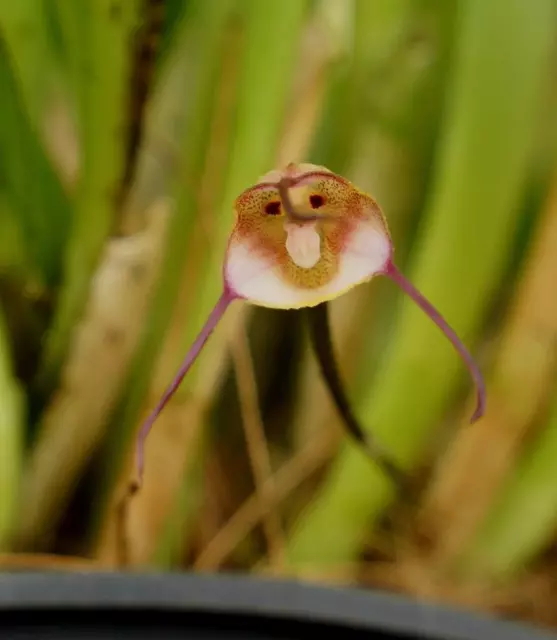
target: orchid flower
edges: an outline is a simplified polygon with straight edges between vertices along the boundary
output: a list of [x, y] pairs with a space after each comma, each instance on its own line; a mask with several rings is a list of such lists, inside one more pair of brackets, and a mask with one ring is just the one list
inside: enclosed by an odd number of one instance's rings
[[425, 312], [447, 337], [464, 362], [476, 386], [477, 401], [472, 423], [483, 415], [485, 407], [485, 388], [481, 373], [469, 352], [439, 312], [405, 277], [393, 263], [393, 246], [385, 218], [376, 201], [342, 177], [321, 166], [291, 163], [282, 170], [272, 170], [237, 197], [234, 207], [235, 219], [226, 250], [223, 268], [223, 291], [168, 389], [140, 429], [136, 451], [137, 479], [135, 490], [140, 487], [143, 479], [145, 441], [155, 421], [180, 384], [228, 307], [233, 301], [242, 300], [252, 304], [275, 309], [307, 309], [313, 344], [324, 377], [339, 412], [350, 434], [366, 448], [373, 459], [394, 479], [399, 481], [402, 475], [398, 468], [361, 427], [352, 412], [335, 365], [327, 313], [327, 303], [356, 286], [380, 275], [389, 277]]

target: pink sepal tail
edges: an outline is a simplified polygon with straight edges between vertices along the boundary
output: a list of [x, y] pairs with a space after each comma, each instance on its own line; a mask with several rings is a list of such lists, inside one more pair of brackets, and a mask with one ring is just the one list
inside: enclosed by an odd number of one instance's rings
[[175, 377], [156, 406], [142, 425], [136, 440], [136, 466], [137, 474], [136, 489], [140, 488], [143, 482], [144, 464], [144, 450], [145, 442], [157, 418], [177, 390], [185, 376], [192, 366], [228, 307], [238, 297], [226, 287], [185, 357]]
[[475, 384], [476, 390], [476, 407], [471, 419], [472, 423], [482, 417], [485, 411], [486, 397], [485, 384], [481, 373], [474, 359], [453, 329], [437, 310], [420, 292], [399, 270], [392, 262], [389, 262], [383, 273], [396, 283], [431, 319], [442, 331], [452, 344], [465, 363], [468, 370]]

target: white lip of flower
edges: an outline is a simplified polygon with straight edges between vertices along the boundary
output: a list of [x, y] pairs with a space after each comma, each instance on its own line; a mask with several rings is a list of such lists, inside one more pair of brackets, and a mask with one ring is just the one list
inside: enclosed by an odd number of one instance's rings
[[308, 269], [313, 267], [319, 261], [321, 254], [321, 239], [315, 224], [307, 224], [301, 225], [287, 222], [284, 226], [287, 234], [286, 244], [286, 248], [293, 262], [299, 267]]

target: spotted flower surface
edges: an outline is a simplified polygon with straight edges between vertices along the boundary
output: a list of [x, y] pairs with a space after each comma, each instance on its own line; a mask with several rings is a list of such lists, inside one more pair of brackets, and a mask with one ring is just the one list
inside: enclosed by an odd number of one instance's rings
[[[252, 303], [263, 306], [283, 309], [313, 306], [335, 298], [384, 270], [391, 256], [391, 243], [385, 220], [375, 200], [357, 189], [348, 181], [318, 165], [290, 165], [283, 171], [273, 171], [263, 176], [257, 184], [244, 191], [236, 200], [234, 207], [236, 218], [229, 242], [225, 259], [224, 276], [227, 286], [237, 295]], [[310, 212], [314, 215], [308, 220], [292, 220], [287, 214], [278, 189], [279, 181], [286, 177], [292, 181], [289, 193], [293, 207], [300, 212]]]

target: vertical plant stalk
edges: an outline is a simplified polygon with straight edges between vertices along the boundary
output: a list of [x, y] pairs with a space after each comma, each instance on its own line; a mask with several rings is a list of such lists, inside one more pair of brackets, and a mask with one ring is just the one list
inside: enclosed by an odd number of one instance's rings
[[244, 328], [238, 331], [232, 342], [232, 353], [240, 403], [244, 432], [257, 493], [262, 503], [270, 502], [275, 505], [275, 509], [270, 509], [262, 521], [267, 543], [268, 558], [272, 568], [278, 569], [282, 566], [284, 549], [284, 535], [279, 514], [276, 509], [277, 502], [275, 498], [276, 488], [272, 480], [272, 467], [258, 400], [257, 385], [250, 350], [248, 338]]
[[169, 215], [168, 202], [157, 203], [149, 213], [149, 223], [141, 234], [111, 240], [106, 246], [91, 286], [91, 292], [81, 321], [75, 331], [71, 350], [61, 372], [62, 385], [42, 414], [42, 427], [26, 465], [17, 533], [18, 547], [28, 549], [47, 546], [80, 477], [102, 439], [109, 424], [108, 419], [120, 395], [140, 334], [153, 283], [159, 271]]
[[[83, 90], [82, 86], [85, 80], [83, 72], [83, 49], [87, 17], [87, 9], [85, 4], [78, 5], [74, 3], [68, 3], [63, 0], [52, 0], [52, 12], [60, 30], [62, 62], [68, 81], [69, 90], [72, 97], [72, 107], [79, 112], [81, 108], [82, 94]], [[77, 113], [78, 120], [81, 114]]]
[[45, 0], [23, 0], [13, 3], [3, 3], [0, 7], [0, 36], [4, 41], [7, 53], [10, 57], [15, 70], [22, 99], [22, 107], [36, 134], [41, 131], [41, 117], [47, 91], [48, 82], [51, 77], [53, 61], [51, 55], [45, 8]]
[[552, 392], [557, 368], [557, 296], [547, 295], [557, 281], [557, 173], [544, 213], [540, 220], [522, 271], [522, 277], [502, 338], [490, 382], [490, 407], [481, 423], [472, 427], [462, 428], [439, 470], [424, 509], [424, 516], [438, 530], [433, 559], [438, 568], [457, 565], [464, 573], [481, 577], [499, 577], [516, 569], [534, 554], [548, 537], [556, 502], [554, 471], [549, 461], [555, 452], [555, 413], [551, 414], [541, 433], [513, 467], [521, 454], [523, 442], [544, 412]]
[[12, 359], [4, 319], [0, 315], [0, 449], [2, 453], [2, 463], [0, 467], [0, 545], [3, 550], [10, 548], [17, 520], [17, 509], [20, 498], [20, 484], [23, 461], [23, 450], [25, 435], [25, 420], [26, 416], [24, 396], [13, 373]]
[[[167, 507], [161, 514], [162, 527], [157, 538], [153, 537], [154, 550], [151, 561], [160, 568], [171, 567], [192, 538], [195, 521], [191, 514], [198, 513], [204, 500], [205, 462], [210, 444], [204, 434], [208, 413], [229, 366], [228, 355], [231, 337], [248, 317], [250, 308], [240, 304], [230, 309], [223, 321], [225, 328], [214, 335], [204, 350], [203, 356], [192, 368], [197, 374], [195, 383], [182, 401], [178, 400], [176, 410], [176, 425], [183, 425], [181, 438], [186, 437], [190, 445], [187, 458], [183, 458], [181, 464], [176, 465], [177, 475], [173, 483], [161, 482], [159, 477], [153, 496], [142, 501], [143, 514], [148, 518], [154, 496], [163, 494], [167, 499]], [[211, 249], [215, 232], [221, 223], [215, 215], [224, 177], [230, 141], [233, 134], [232, 118], [234, 111], [239, 67], [238, 52], [241, 48], [241, 37], [235, 21], [231, 20], [226, 36], [218, 91], [213, 97], [216, 107], [210, 135], [206, 143], [206, 161], [199, 187], [196, 225], [190, 241], [188, 261], [183, 273], [183, 282], [168, 335], [161, 351], [157, 368], [151, 384], [150, 397], [154, 403], [173, 372], [177, 349], [191, 348], [182, 344], [184, 326], [188, 326], [192, 297], [205, 276], [203, 271], [207, 251]], [[151, 455], [168, 456], [170, 449], [164, 444], [168, 428], [173, 428], [163, 415], [157, 426], [157, 432], [151, 443]], [[185, 419], [190, 413], [194, 407], [193, 416], [189, 421]]]
[[[471, 0], [464, 4], [451, 90], [431, 196], [413, 255], [409, 278], [427, 296], [468, 344], [476, 336], [501, 278], [516, 225], [519, 201], [522, 194], [543, 75], [552, 38], [553, 11], [551, 1], [537, 4], [535, 12], [521, 2]], [[408, 468], [417, 461], [459, 381], [459, 361], [429, 319], [409, 300], [403, 300], [393, 335], [376, 383], [358, 410], [366, 424], [373, 425], [386, 448]], [[305, 511], [290, 542], [289, 555], [293, 562], [344, 562], [353, 560], [359, 553], [369, 525], [380, 515], [394, 495], [390, 486], [356, 449], [344, 449], [313, 503]]]
[[71, 221], [70, 205], [59, 179], [50, 163], [33, 122], [28, 113], [17, 77], [17, 70], [4, 45], [4, 40], [0, 37], [0, 91], [2, 98], [0, 102], [0, 148], [4, 151], [0, 160], [0, 179], [6, 200], [13, 209], [15, 221], [20, 229], [20, 236], [31, 261], [43, 285], [53, 286], [60, 280], [61, 266], [61, 254], [65, 246]]
[[127, 201], [127, 197], [135, 178], [139, 154], [143, 141], [147, 108], [150, 96], [153, 88], [159, 44], [162, 38], [165, 14], [165, 5], [164, 0], [142, 0], [142, 7], [143, 23], [136, 34], [135, 49], [133, 56], [129, 105], [129, 124], [125, 149], [124, 167], [119, 197], [119, 201], [122, 205]]
[[[553, 542], [557, 520], [557, 486], [555, 468], [555, 461], [557, 454], [557, 401], [551, 403], [548, 419], [544, 425], [542, 431], [518, 462], [512, 476], [508, 480], [469, 549], [465, 551], [459, 559], [458, 568], [461, 578], [498, 583], [519, 575], [538, 554], [542, 552]], [[555, 398], [556, 391], [554, 386], [553, 393]]]
[[[129, 481], [130, 470], [126, 453], [133, 441], [138, 423], [145, 413], [158, 399], [177, 368], [181, 340], [177, 346], [173, 329], [176, 324], [182, 329], [181, 307], [190, 308], [190, 298], [195, 288], [196, 277], [192, 270], [196, 255], [183, 247], [206, 247], [195, 237], [196, 213], [203, 210], [202, 186], [211, 145], [207, 140], [222, 132], [217, 125], [218, 132], [212, 132], [221, 109], [227, 113], [227, 100], [220, 90], [223, 57], [228, 51], [226, 36], [233, 2], [227, 1], [214, 4], [199, 2], [190, 7], [192, 13], [185, 16], [173, 50], [168, 54], [166, 80], [170, 94], [163, 91], [151, 108], [151, 117], [155, 122], [170, 111], [182, 94], [175, 82], [182, 78], [173, 76], [175, 67], [185, 73], [184, 64], [189, 63], [188, 110], [181, 129], [182, 149], [177, 161], [178, 171], [171, 188], [175, 190], [177, 201], [175, 213], [171, 221], [161, 275], [145, 327], [144, 335], [128, 379], [128, 391], [122, 400], [114, 421], [115, 429], [106, 447], [99, 491], [95, 508], [94, 538], [101, 533], [96, 544], [102, 557], [114, 557], [114, 532], [117, 520], [113, 504]], [[137, 496], [130, 507], [130, 554], [133, 562], [141, 562], [153, 554], [153, 549], [169, 499], [167, 492], [175, 490], [177, 469], [165, 475], [165, 482], [158, 482], [158, 490], [147, 480], [146, 489]], [[201, 405], [195, 402], [190, 409], [178, 405], [175, 412], [167, 410], [150, 442], [150, 448], [157, 459], [158, 441], [167, 449], [166, 429], [174, 435], [178, 419], [198, 422]], [[196, 446], [187, 433], [172, 436], [185, 451]], [[161, 135], [168, 130], [166, 122], [152, 126], [151, 136]], [[160, 362], [166, 350], [172, 353], [171, 362]], [[173, 462], [180, 468], [188, 462], [181, 458]], [[198, 430], [191, 426], [192, 435]], [[199, 221], [208, 220], [204, 215]]]
[[5, 194], [0, 191], [0, 239], [0, 272], [8, 272], [20, 269], [27, 273], [30, 280], [32, 277], [33, 269], [29, 261], [29, 257], [25, 249], [21, 231], [13, 209], [10, 205]]
[[95, 271], [103, 246], [115, 223], [118, 203], [118, 194], [124, 170], [125, 157], [123, 139], [126, 132], [132, 56], [131, 39], [138, 26], [140, 0], [85, 0], [81, 3], [78, 24], [81, 38], [76, 66], [77, 81], [80, 142], [80, 171], [71, 236], [64, 259], [64, 282], [60, 292], [55, 316], [47, 336], [42, 364], [39, 374], [39, 384], [44, 389], [52, 388], [70, 344], [73, 327], [80, 317], [86, 304], [91, 277]]

